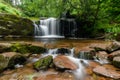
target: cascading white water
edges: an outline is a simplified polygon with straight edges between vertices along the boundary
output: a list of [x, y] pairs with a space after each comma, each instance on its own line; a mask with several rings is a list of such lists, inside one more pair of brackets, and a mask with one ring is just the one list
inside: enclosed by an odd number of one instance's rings
[[34, 24], [35, 28], [35, 37], [38, 38], [38, 37], [43, 38], [48, 38], [53, 37], [51, 38], [57, 37], [58, 38], [62, 38], [65, 36], [60, 36], [60, 30], [59, 32], [60, 29], [59, 24], [59, 20], [55, 18], [50, 18], [46, 19], [40, 20], [40, 24], [38, 25]]
[[[67, 53], [66, 57], [68, 58], [78, 66], [78, 69], [74, 70], [68, 70], [68, 72], [72, 72], [74, 74], [75, 78], [75, 80], [84, 80], [84, 79], [86, 75], [85, 71], [84, 66], [83, 64], [88, 65], [89, 65], [88, 61], [87, 60], [79, 59], [74, 57], [74, 48], [70, 49], [70, 51], [69, 56]], [[58, 54], [57, 53], [58, 48], [57, 50], [57, 48], [55, 49], [49, 49], [47, 53], [42, 55], [41, 58], [49, 55], [52, 55], [54, 59]], [[81, 62], [82, 60], [82, 63]]]

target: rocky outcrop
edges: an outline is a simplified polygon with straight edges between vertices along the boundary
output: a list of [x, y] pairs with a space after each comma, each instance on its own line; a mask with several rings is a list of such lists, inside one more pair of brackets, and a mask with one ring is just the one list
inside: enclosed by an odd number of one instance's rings
[[114, 57], [112, 63], [113, 65], [119, 68], [120, 68], [120, 56], [116, 56], [118, 57]]
[[70, 59], [63, 55], [58, 55], [60, 56], [55, 57], [53, 61], [53, 62], [58, 69], [67, 69], [74, 70], [78, 68], [78, 66], [70, 60]]
[[0, 14], [0, 35], [7, 36], [11, 35], [18, 36], [33, 36], [34, 30], [33, 32], [34, 29], [33, 22], [30, 20], [26, 18], [22, 18], [15, 15], [9, 14]]
[[101, 66], [98, 66], [92, 70], [97, 74], [99, 74], [103, 76], [108, 77], [119, 80], [120, 78], [120, 74], [113, 70], [105, 68], [106, 67]]
[[52, 66], [53, 57], [51, 56], [47, 56], [45, 57], [40, 59], [33, 64], [35, 65], [33, 65], [36, 70], [45, 70]]

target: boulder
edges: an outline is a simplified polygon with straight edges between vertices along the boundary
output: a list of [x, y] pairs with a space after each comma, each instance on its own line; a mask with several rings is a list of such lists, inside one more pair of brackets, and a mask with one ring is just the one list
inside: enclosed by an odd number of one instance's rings
[[7, 67], [8, 61], [4, 56], [0, 54], [0, 73], [2, 71]]
[[58, 55], [60, 56], [55, 57], [53, 61], [53, 62], [57, 68], [63, 70], [61, 69], [65, 70], [63, 69], [75, 70], [79, 67], [78, 66], [68, 58], [67, 57], [63, 55]]
[[100, 52], [96, 52], [95, 60], [102, 64], [106, 64], [109, 63], [108, 56], [107, 52], [103, 51], [98, 51]]
[[33, 36], [34, 32], [33, 29], [34, 31], [34, 26], [32, 21], [26, 18], [22, 18], [15, 15], [9, 14], [1, 14], [0, 12], [0, 35], [7, 36], [11, 35], [15, 35], [16, 37], [16, 35], [21, 36]]
[[83, 59], [90, 60], [94, 60], [95, 52], [93, 51], [80, 51], [78, 54], [78, 58]]
[[57, 54], [68, 54], [72, 52], [68, 49], [66, 48], [60, 48], [57, 50]]
[[116, 51], [115, 51], [108, 55], [108, 59], [111, 61], [112, 61], [114, 57], [119, 56], [120, 56], [120, 50]]
[[97, 66], [97, 67], [93, 69], [93, 73], [94, 71], [95, 73], [103, 76], [108, 77], [115, 79], [120, 80], [120, 74], [117, 72], [113, 70], [105, 68], [106, 67], [101, 66]]
[[120, 56], [116, 56], [118, 57], [114, 57], [112, 63], [114, 66], [120, 68]]
[[106, 51], [109, 53], [111, 53], [115, 51], [120, 49], [120, 43], [116, 41], [113, 41], [107, 48], [106, 46]]
[[15, 68], [15, 65], [20, 64], [18, 65], [22, 65], [27, 61], [26, 57], [23, 56], [19, 54], [15, 55], [12, 57], [11, 58], [9, 61], [8, 66], [6, 67], [13, 69], [11, 68]]
[[45, 70], [52, 66], [53, 58], [53, 57], [49, 55], [49, 56], [44, 57], [35, 62], [34, 65], [33, 65], [36, 70]]
[[38, 46], [34, 46], [30, 44], [27, 44], [23, 43], [25, 44], [21, 43], [13, 43], [11, 46], [6, 49], [6, 51], [9, 51], [18, 52], [22, 54], [28, 53], [37, 54], [46, 52], [46, 48], [45, 48]]
[[27, 58], [22, 55], [18, 53], [14, 52], [8, 52], [0, 54], [3, 55], [7, 61], [6, 64], [7, 64], [7, 68], [12, 68], [10, 69], [15, 68], [15, 65], [18, 64], [20, 65], [25, 63], [27, 59], [25, 59]]

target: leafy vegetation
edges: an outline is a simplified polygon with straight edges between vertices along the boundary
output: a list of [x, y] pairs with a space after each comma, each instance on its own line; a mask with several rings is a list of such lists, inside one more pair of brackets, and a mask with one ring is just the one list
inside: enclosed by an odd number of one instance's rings
[[[75, 18], [77, 22], [78, 28], [78, 30], [76, 34], [76, 37], [80, 37], [81, 36], [79, 35], [84, 34], [81, 37], [87, 36], [92, 37], [102, 37], [112, 39], [117, 37], [120, 32], [120, 4], [120, 0], [20, 0], [21, 2], [16, 1], [15, 3], [11, 2], [14, 0], [3, 0], [5, 1], [4, 3], [6, 4], [0, 3], [0, 11], [0, 12], [4, 12], [5, 11], [10, 13], [15, 14], [21, 15], [23, 12], [26, 16], [31, 17], [54, 17], [61, 18], [59, 17]], [[12, 8], [12, 10], [8, 9], [8, 6], [12, 6], [16, 8]], [[18, 12], [18, 11], [19, 10], [23, 11], [22, 12]], [[17, 10], [15, 9], [19, 9]], [[13, 12], [15, 13], [12, 13]]]
[[0, 13], [7, 13], [16, 15], [20, 16], [24, 15], [23, 14], [20, 10], [13, 7], [9, 4], [1, 0], [0, 1]]

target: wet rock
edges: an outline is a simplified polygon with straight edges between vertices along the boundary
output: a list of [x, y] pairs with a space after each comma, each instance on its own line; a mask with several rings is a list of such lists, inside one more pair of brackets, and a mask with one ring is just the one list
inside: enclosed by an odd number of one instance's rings
[[7, 66], [7, 62], [8, 62], [6, 58], [2, 55], [0, 55], [0, 72], [4, 70]]
[[112, 63], [113, 65], [119, 68], [120, 68], [120, 56], [116, 56], [118, 57], [114, 57]]
[[19, 43], [13, 43], [10, 47], [5, 50], [8, 51], [18, 52], [22, 54], [29, 53], [36, 54], [43, 53], [47, 50], [45, 48], [37, 46], [34, 46], [30, 44], [27, 44], [23, 43], [25, 44]]
[[93, 69], [93, 73], [94, 72], [97, 74], [99, 74], [103, 76], [108, 77], [115, 79], [119, 79], [118, 80], [120, 79], [120, 74], [113, 70], [105, 68], [106, 67], [101, 66], [97, 66], [97, 67]]
[[24, 64], [27, 60], [26, 57], [25, 57], [21, 55], [16, 55], [12, 57], [11, 56], [11, 60], [10, 58], [8, 65], [8, 68], [15, 68], [15, 65], [19, 64], [20, 65]]
[[106, 46], [106, 51], [109, 53], [113, 52], [120, 49], [120, 43], [116, 41], [113, 41], [107, 48]]
[[49, 55], [50, 56], [47, 56], [43, 58], [42, 58], [34, 63], [34, 68], [37, 70], [45, 70], [49, 68], [50, 67], [51, 67], [53, 61], [53, 57]]
[[57, 68], [62, 69], [67, 69], [74, 70], [78, 68], [78, 66], [68, 58], [67, 57], [63, 55], [58, 55], [60, 56], [55, 57], [53, 61], [53, 62]]
[[95, 50], [95, 52], [102, 51], [106, 51], [106, 47], [109, 45], [105, 44], [91, 44], [90, 47], [91, 48]]
[[15, 68], [15, 65], [18, 64], [20, 65], [25, 63], [27, 59], [25, 59], [27, 58], [22, 55], [18, 53], [14, 52], [7, 52], [5, 53], [0, 54], [2, 55], [6, 58], [8, 62], [5, 64], [7, 64], [7, 68]]
[[33, 36], [34, 31], [32, 30], [34, 30], [34, 26], [32, 21], [26, 18], [22, 18], [15, 15], [9, 14], [0, 14], [0, 34], [6, 36], [10, 35], [14, 35], [17, 36], [15, 35], [26, 36]]
[[71, 51], [69, 49], [65, 48], [60, 48], [57, 50], [57, 54], [69, 54]]
[[95, 52], [93, 51], [88, 52], [86, 51], [80, 51], [78, 55], [78, 58], [83, 59], [90, 60], [94, 60]]
[[120, 50], [116, 51], [115, 51], [108, 55], [108, 59], [111, 61], [113, 61], [113, 58], [117, 56], [120, 56]]
[[108, 56], [107, 52], [103, 51], [100, 51], [96, 53], [96, 57], [103, 59], [106, 59]]
[[108, 56], [107, 52], [103, 51], [100, 51], [96, 53], [95, 60], [102, 64], [105, 64], [109, 63]]

